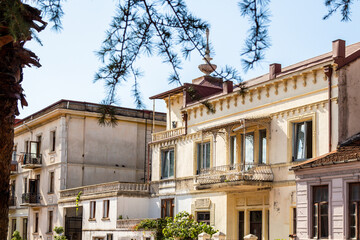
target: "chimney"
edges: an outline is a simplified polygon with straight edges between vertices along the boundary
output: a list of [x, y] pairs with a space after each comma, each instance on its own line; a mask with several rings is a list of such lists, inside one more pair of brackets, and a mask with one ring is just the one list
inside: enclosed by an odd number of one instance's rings
[[345, 57], [345, 41], [340, 39], [339, 39], [332, 42], [332, 53], [333, 59], [337, 60], [338, 59], [344, 59]]
[[280, 73], [281, 73], [281, 64], [275, 63], [271, 64], [270, 63], [269, 70], [269, 80], [275, 79], [277, 74]]
[[224, 81], [223, 84], [223, 93], [225, 93], [225, 94], [233, 92], [233, 82], [231, 81]]

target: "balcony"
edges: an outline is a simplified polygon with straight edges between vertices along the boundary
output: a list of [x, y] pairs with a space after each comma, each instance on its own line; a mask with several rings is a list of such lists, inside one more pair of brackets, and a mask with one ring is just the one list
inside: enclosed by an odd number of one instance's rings
[[172, 130], [163, 131], [155, 133], [152, 134], [152, 141], [155, 142], [170, 139], [180, 136], [185, 135], [185, 128], [183, 127], [179, 127], [181, 128], [170, 129]]
[[10, 168], [10, 172], [11, 176], [12, 174], [16, 174], [18, 171], [18, 165], [17, 161], [11, 161]]
[[20, 161], [22, 164], [22, 168], [27, 169], [31, 169], [38, 168], [42, 167], [42, 156], [41, 154], [27, 153], [22, 153], [24, 154], [20, 155]]
[[25, 193], [23, 194], [22, 195], [22, 205], [35, 205], [40, 204], [40, 198], [41, 200], [40, 194], [34, 193]]
[[16, 205], [16, 197], [14, 196], [10, 196], [9, 201], [9, 207], [15, 207]]
[[219, 188], [226, 191], [226, 188], [230, 188], [230, 190], [234, 190], [234, 187], [243, 189], [248, 188], [257, 188], [260, 186], [269, 186], [273, 180], [273, 174], [270, 165], [248, 163], [240, 164], [219, 166], [212, 168], [205, 169], [201, 169], [200, 174], [195, 177], [195, 186], [197, 190], [204, 189], [215, 188]]

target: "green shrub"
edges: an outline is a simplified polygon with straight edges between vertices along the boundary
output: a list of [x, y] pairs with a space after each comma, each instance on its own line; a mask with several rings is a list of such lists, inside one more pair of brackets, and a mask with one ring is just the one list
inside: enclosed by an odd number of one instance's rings
[[11, 240], [22, 240], [21, 236], [20, 235], [19, 231], [15, 230], [12, 235], [12, 236]]
[[54, 230], [57, 235], [57, 236], [54, 237], [54, 240], [67, 240], [66, 236], [63, 235], [64, 231], [64, 228], [60, 226], [61, 227], [55, 227]]

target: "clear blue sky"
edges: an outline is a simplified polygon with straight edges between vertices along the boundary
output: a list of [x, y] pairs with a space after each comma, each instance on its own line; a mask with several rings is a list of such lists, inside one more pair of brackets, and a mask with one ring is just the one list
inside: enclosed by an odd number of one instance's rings
[[[29, 106], [21, 111], [20, 119], [27, 116], [61, 99], [67, 99], [99, 103], [105, 97], [105, 91], [102, 82], [93, 83], [93, 76], [101, 64], [93, 52], [99, 49], [114, 12], [116, 1], [110, 0], [68, 0], [64, 6], [63, 31], [59, 33], [47, 29], [39, 34], [44, 46], [31, 42], [25, 45], [39, 56], [42, 68], [25, 68], [23, 85]], [[270, 8], [272, 14], [270, 32], [272, 46], [266, 53], [266, 60], [254, 69], [242, 74], [245, 80], [266, 73], [268, 69], [268, 65], [275, 62], [287, 66], [302, 60], [331, 51], [331, 41], [340, 38], [346, 40], [347, 45], [360, 41], [360, 11], [359, 2], [355, 2], [352, 9], [352, 22], [342, 23], [338, 13], [330, 19], [323, 22], [322, 17], [327, 11], [322, 1], [304, 0], [272, 0]], [[236, 0], [187, 0], [189, 10], [211, 24], [210, 39], [215, 51], [213, 63], [220, 67], [226, 64], [233, 66], [241, 71], [240, 54], [248, 26], [248, 22], [240, 16]], [[137, 63], [144, 70], [144, 75], [140, 81], [140, 87], [147, 109], [152, 109], [152, 103], [148, 97], [172, 88], [176, 85], [168, 85], [167, 79], [171, 70], [169, 66], [164, 65], [158, 57], [151, 58], [143, 57]], [[200, 56], [194, 52], [191, 56], [190, 61], [185, 62], [181, 74], [182, 82], [189, 82], [193, 79], [203, 74], [196, 68], [202, 61]], [[128, 82], [119, 88], [118, 97], [120, 105], [126, 107], [135, 107], [134, 101], [131, 95], [131, 88], [132, 82]], [[156, 104], [156, 110], [165, 111], [164, 103], [158, 100]]]

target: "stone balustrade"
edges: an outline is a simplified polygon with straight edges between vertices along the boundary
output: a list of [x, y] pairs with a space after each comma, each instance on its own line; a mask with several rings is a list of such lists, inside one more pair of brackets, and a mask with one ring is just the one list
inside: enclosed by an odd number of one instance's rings
[[152, 141], [154, 142], [168, 139], [180, 136], [185, 134], [185, 128], [183, 127], [179, 127], [181, 128], [170, 129], [172, 130], [163, 131], [155, 133], [152, 134]]
[[137, 183], [110, 182], [112, 183], [107, 183], [92, 185], [86, 186], [60, 191], [60, 196], [61, 198], [68, 197], [76, 197], [80, 191], [82, 192], [81, 196], [88, 195], [98, 193], [115, 192], [119, 191], [126, 192], [139, 192], [148, 193], [150, 189], [149, 184]]

